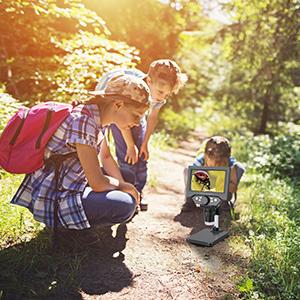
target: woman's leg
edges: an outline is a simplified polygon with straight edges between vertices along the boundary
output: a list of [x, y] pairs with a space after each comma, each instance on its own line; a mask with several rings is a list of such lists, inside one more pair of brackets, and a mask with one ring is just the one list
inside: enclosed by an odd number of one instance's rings
[[86, 214], [89, 221], [92, 226], [97, 225], [110, 226], [115, 224], [124, 223], [132, 217], [135, 212], [136, 203], [133, 197], [127, 193], [117, 190], [105, 192], [95, 192], [89, 187], [87, 187], [84, 192], [82, 199], [82, 203]]

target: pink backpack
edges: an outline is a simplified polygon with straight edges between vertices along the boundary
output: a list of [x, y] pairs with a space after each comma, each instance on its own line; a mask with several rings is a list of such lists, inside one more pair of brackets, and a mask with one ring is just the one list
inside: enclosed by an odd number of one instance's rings
[[0, 138], [0, 166], [7, 171], [11, 173], [22, 174], [30, 174], [43, 166], [44, 162], [44, 154], [46, 146], [52, 135], [73, 109], [73, 106], [69, 104], [51, 102], [47, 102], [36, 105], [31, 108], [22, 107], [10, 120], [6, 126]]

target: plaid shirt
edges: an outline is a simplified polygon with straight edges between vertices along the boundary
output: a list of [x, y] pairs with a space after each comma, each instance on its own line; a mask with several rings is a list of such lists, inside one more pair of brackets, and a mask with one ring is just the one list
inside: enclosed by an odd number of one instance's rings
[[[27, 207], [33, 214], [34, 218], [38, 221], [45, 223], [48, 227], [53, 227], [54, 221], [54, 200], [57, 194], [59, 201], [58, 216], [61, 224], [65, 227], [71, 229], [80, 229], [89, 228], [90, 226], [82, 205], [82, 194], [87, 184], [87, 180], [77, 155], [64, 160], [61, 166], [59, 178], [59, 190], [55, 189], [54, 167], [47, 168], [44, 166], [33, 173], [26, 176], [12, 200], [11, 203]], [[77, 106], [58, 128], [48, 143], [45, 152], [45, 160], [54, 154], [64, 154], [76, 152], [76, 148], [75, 143], [84, 144], [88, 145], [96, 149], [98, 154], [104, 136], [101, 130], [100, 116], [98, 106], [93, 104], [89, 105], [81, 105]], [[90, 115], [82, 113], [84, 106], [90, 113]]]

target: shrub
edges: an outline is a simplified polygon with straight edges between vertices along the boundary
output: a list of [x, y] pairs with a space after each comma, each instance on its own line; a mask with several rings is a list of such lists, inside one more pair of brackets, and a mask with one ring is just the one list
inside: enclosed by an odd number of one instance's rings
[[191, 130], [195, 129], [197, 121], [197, 119], [195, 113], [192, 109], [187, 109], [179, 113], [174, 112], [171, 108], [166, 108], [162, 113], [160, 116], [161, 121], [159, 125], [159, 128], [165, 130], [166, 133], [179, 139], [185, 137]]
[[266, 135], [256, 136], [250, 142], [248, 138], [242, 137], [235, 143], [240, 145], [241, 148], [244, 148], [242, 152], [245, 159], [250, 167], [257, 170], [259, 172], [266, 174], [272, 174], [276, 177], [282, 178], [280, 177], [290, 178], [294, 180], [298, 180], [300, 175], [300, 133], [298, 132], [287, 134], [274, 137], [273, 139]]
[[248, 276], [253, 280], [255, 289], [262, 292], [266, 299], [296, 299], [300, 292], [300, 255], [299, 251], [300, 239], [300, 232], [299, 228], [300, 222], [300, 207], [298, 199], [299, 191], [294, 188], [286, 180], [275, 179], [270, 176], [260, 175], [255, 175], [250, 178], [250, 184], [246, 189], [244, 201], [248, 203], [250, 210], [241, 213], [241, 224], [246, 227], [248, 232], [246, 240], [252, 250], [250, 269]]
[[3, 93], [2, 94], [0, 90], [0, 117], [1, 115], [0, 122], [0, 135], [2, 131], [10, 118], [18, 109], [21, 105], [21, 103], [16, 100], [9, 95], [10, 94]]

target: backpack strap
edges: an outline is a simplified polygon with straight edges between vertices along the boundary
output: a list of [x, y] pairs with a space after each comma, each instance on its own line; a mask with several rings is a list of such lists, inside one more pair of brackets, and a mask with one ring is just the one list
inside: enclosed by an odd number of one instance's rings
[[49, 109], [47, 112], [46, 119], [42, 130], [41, 133], [38, 138], [36, 143], [35, 148], [38, 149], [41, 147], [41, 143], [42, 139], [50, 124], [51, 119], [53, 112], [53, 110]]
[[16, 130], [14, 135], [10, 141], [9, 143], [10, 145], [14, 145], [24, 125], [26, 119], [28, 115], [29, 109], [24, 109], [24, 111], [22, 119], [19, 125]]
[[[70, 152], [72, 153], [62, 154], [57, 154], [50, 156], [46, 161], [45, 159], [45, 164], [46, 168], [53, 167], [54, 167], [55, 175], [54, 177], [55, 181], [55, 187], [56, 193], [54, 201], [54, 219], [53, 228], [52, 243], [52, 247], [56, 246], [58, 242], [58, 232], [57, 232], [59, 220], [58, 214], [59, 202], [58, 191], [60, 191], [59, 184], [59, 178], [61, 166], [63, 162], [64, 161], [69, 158], [73, 157], [77, 157], [77, 152]], [[90, 111], [84, 106], [83, 107], [81, 111], [81, 112], [86, 115], [92, 117], [92, 115]], [[83, 103], [72, 103], [74, 110], [74, 108]], [[46, 120], [44, 128], [45, 127], [47, 122]]]
[[54, 175], [55, 185], [55, 190], [56, 192], [54, 202], [54, 221], [53, 228], [52, 243], [52, 247], [56, 246], [58, 242], [58, 235], [57, 231], [59, 219], [58, 216], [58, 210], [59, 204], [58, 191], [60, 191], [59, 184], [59, 179], [60, 169], [63, 162], [64, 161], [69, 158], [78, 156], [76, 152], [70, 152], [72, 153], [64, 154], [57, 154], [53, 155], [46, 160], [45, 163], [46, 168], [53, 166], [55, 171], [55, 177]]

